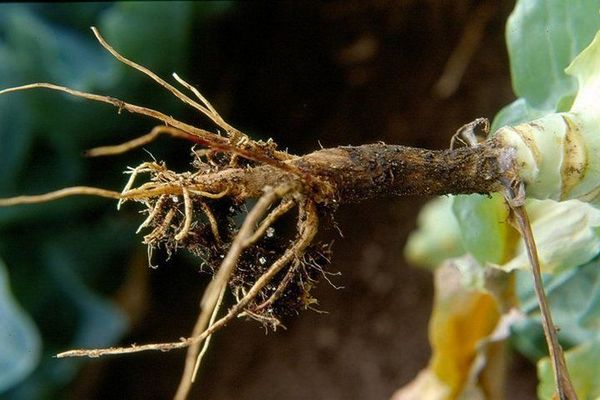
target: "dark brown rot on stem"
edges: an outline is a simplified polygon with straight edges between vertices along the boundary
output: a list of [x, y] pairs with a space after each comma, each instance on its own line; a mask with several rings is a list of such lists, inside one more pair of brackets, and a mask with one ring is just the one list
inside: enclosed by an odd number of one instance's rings
[[493, 139], [474, 147], [435, 151], [396, 145], [375, 144], [352, 147], [342, 147], [320, 150], [292, 161], [299, 169], [320, 178], [333, 186], [334, 198], [341, 203], [358, 202], [372, 198], [391, 196], [461, 194], [498, 192], [501, 188], [499, 180], [511, 172], [504, 161], [505, 149], [499, 147]]

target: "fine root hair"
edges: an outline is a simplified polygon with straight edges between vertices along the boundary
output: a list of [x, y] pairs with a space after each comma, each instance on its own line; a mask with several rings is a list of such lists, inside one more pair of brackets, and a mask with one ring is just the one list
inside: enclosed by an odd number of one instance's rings
[[[165, 162], [156, 160], [144, 162], [125, 171], [129, 178], [121, 191], [82, 186], [69, 187], [45, 194], [20, 196], [0, 199], [0, 207], [48, 202], [71, 196], [90, 195], [118, 200], [117, 208], [128, 202], [141, 204], [145, 217], [135, 233], [145, 232], [142, 241], [148, 248], [148, 263], [152, 267], [152, 256], [156, 248], [166, 249], [167, 254], [182, 250], [195, 254], [213, 277], [201, 297], [199, 315], [189, 337], [171, 342], [96, 349], [76, 349], [59, 353], [57, 357], [94, 357], [154, 350], [163, 351], [187, 348], [184, 370], [175, 398], [186, 399], [213, 334], [238, 317], [244, 316], [274, 328], [281, 324], [282, 317], [314, 304], [309, 292], [316, 281], [315, 269], [320, 270], [328, 261], [313, 242], [319, 226], [319, 214], [329, 212], [319, 205], [315, 194], [330, 191], [330, 187], [320, 191], [320, 181], [301, 170], [293, 161], [298, 157], [279, 150], [273, 141], [255, 141], [226, 122], [200, 91], [174, 73], [172, 78], [195, 98], [192, 98], [145, 67], [125, 57], [107, 43], [96, 28], [91, 28], [100, 44], [120, 62], [144, 74], [186, 104], [202, 114], [216, 127], [216, 133], [180, 121], [165, 113], [108, 96], [85, 92], [51, 83], [35, 83], [0, 90], [0, 95], [26, 90], [47, 89], [114, 106], [117, 110], [147, 116], [161, 123], [145, 134], [120, 144], [92, 148], [84, 154], [89, 157], [115, 156], [140, 148], [163, 136], [189, 141], [192, 145], [189, 171], [179, 172], [169, 169]], [[297, 220], [293, 234], [274, 234], [282, 218], [297, 208]], [[228, 297], [235, 300], [219, 318]], [[240, 214], [244, 221], [238, 226]], [[244, 209], [252, 203], [250, 211]]]

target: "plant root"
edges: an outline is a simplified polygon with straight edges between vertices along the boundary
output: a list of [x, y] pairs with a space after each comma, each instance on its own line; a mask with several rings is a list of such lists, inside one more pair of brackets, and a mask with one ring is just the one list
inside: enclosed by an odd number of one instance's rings
[[[294, 259], [300, 259], [312, 241], [318, 229], [318, 215], [315, 203], [305, 199], [300, 208], [298, 222], [299, 237], [260, 277], [236, 304], [230, 309], [226, 315], [203, 330], [198, 329], [201, 333], [178, 342], [142, 345], [133, 345], [128, 347], [81, 350], [74, 350], [58, 354], [58, 358], [78, 356], [96, 357], [104, 355], [129, 353], [152, 350], [166, 351], [178, 348], [183, 348], [201, 342], [228, 323], [243, 311], [245, 307], [255, 300], [262, 289], [287, 265]], [[210, 316], [214, 314], [220, 294], [227, 285], [237, 265], [237, 261], [244, 250], [249, 244], [248, 238], [252, 236], [252, 227], [260, 218], [277, 198], [289, 193], [290, 188], [282, 188], [276, 189], [266, 188], [265, 193], [250, 212], [245, 220], [212, 282], [208, 286], [202, 298], [201, 304], [202, 310], [197, 326], [206, 326]]]
[[93, 187], [79, 186], [62, 189], [55, 191], [39, 195], [26, 195], [0, 199], [0, 207], [6, 207], [18, 205], [43, 203], [60, 199], [67, 197], [83, 195], [109, 198], [116, 199], [122, 199], [121, 194], [117, 192]]
[[[153, 118], [163, 123], [144, 135], [121, 144], [94, 148], [83, 154], [88, 157], [111, 156], [125, 153], [150, 143], [162, 135], [189, 141], [204, 148], [201, 152], [192, 148], [192, 170], [180, 173], [168, 169], [164, 162], [145, 162], [126, 171], [130, 176], [121, 192], [88, 187], [72, 187], [41, 195], [21, 196], [0, 200], [0, 206], [39, 203], [76, 195], [91, 195], [118, 199], [117, 209], [125, 202], [132, 201], [144, 204], [147, 216], [135, 232], [151, 229], [142, 239], [148, 247], [149, 266], [154, 248], [163, 247], [170, 253], [182, 248], [200, 256], [214, 272], [214, 278], [205, 290], [200, 304], [201, 310], [191, 336], [178, 342], [102, 349], [80, 349], [59, 353], [57, 357], [97, 357], [110, 354], [121, 354], [152, 350], [164, 351], [188, 347], [183, 376], [176, 395], [177, 400], [186, 398], [210, 341], [211, 335], [241, 314], [277, 327], [280, 321], [272, 306], [288, 287], [317, 231], [318, 220], [316, 204], [310, 195], [316, 189], [308, 184], [317, 181], [290, 162], [298, 157], [277, 150], [274, 142], [253, 141], [226, 122], [199, 91], [176, 74], [172, 77], [200, 101], [195, 101], [146, 68], [124, 57], [108, 44], [96, 29], [91, 29], [103, 47], [122, 63], [145, 74], [185, 103], [198, 111], [226, 133], [226, 137], [186, 124], [158, 111], [126, 102], [112, 97], [84, 92], [51, 83], [37, 83], [1, 90], [0, 94], [42, 88], [63, 92], [76, 97], [109, 104], [119, 109]], [[295, 207], [299, 207], [298, 236], [290, 247], [274, 259], [285, 240], [273, 237], [273, 224]], [[228, 286], [238, 301], [223, 317], [216, 320]], [[253, 197], [258, 199], [238, 230], [232, 218], [243, 209], [245, 202]], [[278, 288], [273, 294], [265, 287], [272, 282]], [[149, 176], [142, 184], [134, 186], [141, 175]], [[292, 267], [283, 275], [278, 273], [291, 263]], [[263, 165], [269, 166], [272, 170], [259, 170]], [[259, 169], [256, 178], [248, 175]], [[272, 258], [269, 269], [266, 255]], [[301, 285], [303, 291], [311, 290]], [[259, 302], [266, 306], [257, 308]], [[265, 180], [266, 176], [276, 179]]]
[[185, 133], [185, 132], [175, 128], [167, 126], [156, 126], [147, 134], [126, 142], [119, 145], [97, 147], [84, 152], [84, 156], [91, 157], [112, 156], [122, 154], [150, 143], [156, 139], [161, 135], [166, 134], [175, 138], [179, 138], [189, 140], [189, 134]]
[[[510, 155], [513, 149], [506, 150], [492, 139], [478, 145], [468, 134], [480, 125], [473, 123], [456, 139], [468, 143], [468, 148], [434, 151], [382, 144], [324, 149], [299, 157], [279, 150], [273, 141], [254, 141], [227, 123], [197, 89], [174, 73], [173, 78], [199, 100], [194, 100], [146, 68], [122, 56], [104, 40], [96, 28], [92, 29], [98, 41], [119, 61], [149, 77], [183, 102], [203, 115], [224, 132], [224, 136], [184, 123], [164, 113], [107, 96], [79, 91], [50, 83], [37, 83], [0, 90], [0, 95], [18, 91], [44, 88], [111, 105], [119, 109], [159, 120], [161, 124], [145, 135], [118, 145], [99, 147], [90, 150], [85, 154], [92, 157], [122, 154], [150, 143], [162, 134], [192, 142], [190, 171], [171, 171], [163, 161], [145, 162], [126, 171], [130, 176], [121, 192], [78, 186], [40, 195], [0, 199], [0, 206], [39, 203], [76, 195], [91, 195], [116, 199], [118, 208], [126, 202], [141, 203], [147, 216], [136, 231], [149, 230], [142, 242], [147, 245], [149, 265], [155, 248], [164, 248], [169, 256], [176, 251], [185, 250], [199, 257], [213, 277], [202, 295], [199, 315], [190, 337], [174, 342], [93, 349], [78, 349], [59, 353], [57, 357], [89, 357], [187, 348], [185, 367], [175, 399], [186, 399], [212, 335], [239, 316], [246, 316], [274, 329], [281, 325], [281, 318], [311, 307], [318, 301], [309, 295], [321, 272], [327, 280], [323, 265], [328, 264], [328, 246], [313, 243], [322, 216], [328, 221], [339, 204], [392, 195], [422, 195], [495, 192], [503, 189], [500, 178], [514, 178]], [[277, 221], [297, 206], [296, 231], [288, 237], [274, 234]], [[217, 317], [227, 292], [231, 292], [236, 301], [221, 318]], [[257, 200], [238, 228], [237, 218], [253, 200]], [[143, 174], [146, 181], [135, 186]]]

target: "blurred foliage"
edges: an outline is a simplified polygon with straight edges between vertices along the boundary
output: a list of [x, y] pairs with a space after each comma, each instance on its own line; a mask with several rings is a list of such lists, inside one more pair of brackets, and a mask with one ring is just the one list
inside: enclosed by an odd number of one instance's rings
[[405, 248], [405, 256], [411, 264], [427, 267], [434, 268], [443, 262], [447, 258], [459, 256], [465, 252], [460, 236], [460, 228], [452, 212], [453, 198], [448, 196], [436, 198], [425, 205], [420, 211], [417, 222], [417, 230], [412, 233], [407, 242]]
[[430, 323], [430, 337], [433, 353], [430, 364], [430, 368], [449, 389], [449, 399], [467, 391], [471, 392], [494, 393], [495, 389], [483, 382], [478, 382], [478, 371], [472, 371], [479, 367], [472, 362], [478, 355], [486, 352], [481, 347], [481, 342], [493, 332], [499, 321], [500, 316], [499, 307], [493, 296], [487, 293], [475, 290], [464, 290], [460, 280], [460, 273], [455, 269], [450, 267], [446, 268], [442, 267], [436, 271], [436, 278], [437, 286], [444, 288], [437, 292], [433, 311]]
[[[67, 199], [47, 204], [0, 209], [0, 256], [7, 265], [0, 264], [0, 394], [3, 399], [63, 399], [62, 390], [73, 378], [82, 364], [80, 360], [59, 360], [52, 357], [58, 352], [74, 348], [113, 345], [128, 329], [127, 318], [111, 298], [120, 285], [126, 272], [133, 247], [142, 250], [134, 233], [139, 217], [131, 207], [118, 216], [112, 202], [96, 199]], [[80, 90], [105, 94], [152, 107], [181, 112], [181, 106], [146, 77], [118, 63], [97, 42], [88, 27], [97, 26], [108, 42], [128, 57], [148, 66], [159, 75], [167, 77], [175, 70], [185, 77], [192, 29], [228, 7], [230, 3], [151, 2], [128, 3], [28, 4], [1, 4], [0, 12], [0, 88], [36, 82], [51, 82]], [[81, 158], [82, 151], [95, 146], [115, 143], [147, 132], [154, 123], [118, 113], [114, 108], [44, 91], [33, 91], [0, 96], [0, 196], [41, 193], [72, 185], [93, 185], [115, 189], [123, 185], [124, 159], [94, 160]], [[155, 148], [161, 157], [169, 153], [169, 149]], [[150, 156], [142, 152], [136, 156], [146, 159]]]
[[468, 252], [480, 262], [501, 263], [507, 259], [513, 246], [514, 230], [507, 222], [509, 212], [500, 194], [495, 194], [490, 197], [478, 195], [464, 196], [455, 196], [452, 211], [458, 222], [463, 245]]
[[[545, 286], [555, 322], [560, 328], [559, 336], [563, 343], [570, 347], [585, 342], [600, 339], [600, 275], [600, 260], [596, 260], [558, 275], [549, 275], [545, 281]], [[545, 355], [545, 349], [539, 345], [543, 340], [543, 333], [537, 319], [527, 319], [513, 327], [515, 334], [514, 339], [520, 351], [534, 361]], [[521, 309], [528, 314], [534, 314], [537, 309], [537, 302], [532, 286], [532, 277], [525, 271], [518, 271], [517, 288], [518, 295], [521, 300]]]
[[502, 370], [505, 360], [505, 346], [503, 342], [509, 333], [507, 327], [514, 315], [501, 316], [502, 306], [493, 295], [478, 288], [464, 288], [462, 272], [453, 265], [451, 261], [446, 261], [434, 271], [436, 294], [429, 326], [432, 354], [429, 364], [411, 383], [395, 393], [391, 400], [407, 400], [420, 399], [435, 400], [458, 399], [503, 399], [504, 385]]
[[598, 18], [598, 1], [588, 1], [538, 0], [536, 1], [518, 1], [507, 23], [506, 33], [514, 92], [518, 97], [524, 99], [530, 106], [547, 111], [564, 111], [569, 109], [569, 101], [564, 99], [572, 98], [577, 90], [576, 80], [565, 74], [564, 70], [569, 64], [590, 42], [600, 27], [600, 18]]
[[[492, 292], [506, 307], [518, 306], [521, 314], [511, 322], [511, 341], [517, 350], [538, 363], [540, 382], [538, 393], [541, 399], [551, 399], [554, 391], [554, 381], [549, 361], [528, 261], [522, 241], [510, 225], [508, 210], [501, 196], [454, 196], [453, 214], [460, 229], [441, 230], [438, 225], [451, 217], [442, 215], [449, 207], [440, 203], [433, 203], [437, 210], [425, 209], [423, 216], [438, 215], [436, 220], [429, 218], [409, 240], [407, 252], [423, 263], [454, 257], [450, 263], [463, 274], [463, 290], [466, 294], [476, 286], [481, 293]], [[565, 69], [590, 43], [600, 28], [600, 1], [520, 0], [516, 5], [507, 24], [506, 31], [514, 90], [519, 98], [497, 114], [492, 129], [527, 121], [555, 112], [569, 110], [572, 105], [597, 99], [597, 57], [600, 51], [600, 42], [596, 41], [569, 70], [578, 80], [565, 73]], [[581, 399], [597, 399], [600, 376], [597, 353], [600, 328], [600, 266], [597, 261], [600, 250], [600, 209], [576, 200], [563, 202], [528, 200], [527, 206], [543, 269], [547, 274], [545, 284], [556, 325], [560, 327], [559, 338], [567, 350], [566, 355], [575, 387]], [[501, 292], [491, 289], [483, 269], [495, 266], [514, 273], [515, 289]], [[440, 329], [433, 324], [430, 328], [432, 339], [440, 335]], [[461, 243], [448, 250], [444, 245], [459, 238]], [[419, 250], [424, 247], [437, 253], [424, 256]], [[445, 291], [445, 282], [436, 286], [436, 293]], [[461, 245], [468, 255], [456, 258]], [[462, 395], [466, 398], [469, 388], [464, 385]], [[436, 303], [433, 318], [441, 312]], [[455, 232], [455, 238], [449, 238], [448, 232]], [[498, 272], [501, 281], [508, 279]], [[437, 380], [443, 376], [436, 372]]]
[[5, 265], [0, 260], [0, 322], [0, 359], [0, 388], [9, 388], [27, 376], [39, 361], [40, 351], [40, 337], [37, 329], [29, 317], [16, 302], [10, 291], [7, 273]]
[[[595, 340], [576, 347], [566, 354], [566, 361], [575, 386], [578, 390], [578, 395], [580, 399], [593, 399], [597, 400], [600, 396], [600, 381], [598, 378], [600, 371], [600, 340]], [[554, 384], [552, 368], [548, 359], [545, 359], [540, 362], [538, 369], [541, 383], [538, 389], [538, 397], [541, 399], [553, 399]]]
[[577, 84], [574, 78], [566, 74], [565, 70], [572, 60], [589, 44], [600, 27], [600, 19], [598, 15], [599, 2], [594, 1], [533, 0], [535, 1], [518, 1], [507, 23], [506, 34], [514, 93], [518, 96], [517, 100], [506, 107], [497, 114], [492, 125], [492, 132], [504, 125], [513, 125], [540, 117], [551, 112], [568, 110], [577, 89]]

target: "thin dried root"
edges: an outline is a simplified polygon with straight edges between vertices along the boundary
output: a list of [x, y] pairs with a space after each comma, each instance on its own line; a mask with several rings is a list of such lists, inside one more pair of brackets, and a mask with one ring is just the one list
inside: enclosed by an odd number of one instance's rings
[[[218, 126], [227, 131], [229, 138], [201, 129], [177, 120], [156, 110], [139, 106], [111, 97], [84, 92], [49, 83], [36, 83], [0, 90], [0, 95], [18, 91], [43, 88], [64, 92], [70, 95], [94, 101], [110, 104], [118, 108], [119, 112], [124, 110], [137, 114], [148, 116], [161, 121], [169, 127], [178, 128], [180, 132], [171, 131], [170, 134], [210, 148], [216, 151], [223, 151], [238, 155], [247, 159], [269, 164], [308, 179], [299, 169], [283, 161], [296, 158], [284, 152], [274, 150], [267, 152], [261, 146], [227, 123], [223, 119], [210, 104], [197, 90], [176, 75], [176, 80], [197, 95], [204, 105], [199, 104], [159, 77], [148, 69], [124, 57], [110, 46], [99, 33], [96, 28], [92, 26], [92, 31], [102, 46], [121, 62], [143, 73], [168, 90], [183, 102], [198, 110]], [[93, 150], [91, 154], [101, 155], [105, 152], [115, 151], [114, 147]], [[142, 142], [155, 139], [151, 136], [139, 138]], [[120, 147], [117, 151], [122, 151]]]
[[208, 100], [193, 86], [184, 80], [180, 77], [179, 77], [177, 73], [173, 73], [172, 76], [183, 86], [192, 92], [202, 103], [210, 112], [214, 116], [219, 119], [219, 126], [224, 127], [225, 131], [231, 130], [236, 129], [232, 127], [225, 121], [224, 121], [220, 115]]
[[148, 108], [131, 104], [113, 97], [84, 92], [57, 85], [50, 83], [35, 83], [6, 89], [0, 91], [0, 95], [12, 92], [42, 88], [63, 92], [73, 96], [104, 103], [117, 107], [119, 111], [124, 110], [136, 114], [144, 115], [161, 121], [169, 126], [175, 127], [188, 134], [188, 140], [207, 146], [212, 147], [228, 149], [234, 149], [229, 144], [227, 139], [207, 131], [179, 121], [158, 111]]
[[179, 233], [177, 233], [174, 237], [176, 241], [180, 241], [184, 239], [188, 236], [191, 225], [193, 218], [193, 205], [190, 196], [189, 192], [186, 187], [182, 184], [181, 188], [184, 200], [185, 217], [183, 226]]
[[[64, 352], [57, 355], [58, 358], [71, 357], [97, 357], [107, 355], [135, 353], [145, 351], [168, 351], [176, 349], [185, 348], [202, 341], [229, 322], [247, 306], [273, 277], [298, 254], [302, 253], [313, 239], [318, 227], [318, 218], [314, 204], [309, 201], [304, 212], [306, 216], [303, 222], [300, 222], [300, 237], [270, 268], [254, 285], [240, 301], [240, 302], [230, 309], [227, 315], [218, 320], [198, 335], [177, 342], [140, 345], [134, 345], [127, 347], [115, 347], [99, 349], [80, 349]], [[237, 264], [237, 260], [244, 249], [243, 244], [252, 233], [252, 228], [256, 222], [276, 199], [288, 193], [293, 188], [285, 186], [276, 189], [266, 188], [265, 193], [259, 200], [247, 216], [216, 276], [206, 289], [201, 302], [202, 311], [195, 327], [206, 327], [218, 303], [218, 298], [221, 291], [226, 285]]]
[[[212, 335], [209, 335], [204, 342], [200, 351], [199, 350], [200, 342], [194, 343], [188, 347], [184, 369], [174, 400], [185, 400], [197, 375], [198, 370], [202, 359], [208, 349]], [[212, 325], [217, 316], [227, 288], [223, 288], [219, 295], [218, 301], [212, 313], [208, 326]], [[193, 331], [193, 336], [200, 334], [204, 330], [207, 325], [203, 318], [203, 312], [199, 316]]]
[[150, 143], [156, 139], [162, 134], [166, 134], [176, 138], [179, 138], [189, 140], [189, 134], [181, 130], [172, 127], [159, 125], [153, 128], [149, 133], [118, 145], [97, 147], [89, 150], [84, 153], [85, 156], [90, 157], [110, 156], [122, 154]]
[[228, 194], [231, 188], [227, 188], [221, 192], [217, 193], [212, 193], [200, 190], [194, 189], [193, 188], [198, 186], [196, 186], [192, 185], [188, 187], [189, 192], [200, 196], [212, 199], [218, 199], [222, 198]]
[[221, 246], [222, 242], [220, 235], [217, 221], [209, 206], [204, 202], [200, 202], [200, 205], [208, 220], [214, 237], [217, 244]]
[[[189, 347], [193, 343], [188, 339], [182, 338], [180, 342], [156, 344], [138, 345], [133, 344], [128, 347], [115, 347], [99, 349], [80, 349], [63, 352], [56, 355], [56, 358], [85, 357], [94, 358], [109, 355], [124, 354], [135, 353], [154, 350], [166, 352], [171, 350]], [[205, 339], [203, 337], [197, 341]]]
[[102, 197], [116, 199], [121, 199], [122, 197], [120, 193], [114, 191], [92, 187], [80, 186], [76, 186], [74, 187], [70, 187], [47, 193], [39, 195], [25, 195], [2, 199], [0, 199], [0, 207], [4, 207], [27, 204], [43, 203], [67, 197], [81, 195]]
[[[130, 190], [134, 183], [137, 176], [140, 172], [146, 172], [152, 170], [148, 167], [152, 164], [150, 163], [142, 163], [141, 165], [129, 171], [130, 177], [127, 182], [122, 191], [121, 194], [122, 195]], [[119, 198], [117, 205], [117, 210], [119, 210], [124, 200]]]
[[245, 244], [246, 247], [251, 245], [257, 242], [266, 232], [269, 227], [280, 217], [286, 213], [293, 208], [296, 204], [294, 200], [290, 199], [282, 202], [274, 209], [273, 209], [261, 223], [253, 235], [249, 238]]
[[265, 154], [253, 144], [250, 149], [240, 148], [233, 144], [228, 139], [203, 129], [198, 128], [175, 119], [161, 112], [148, 108], [135, 105], [113, 97], [100, 95], [76, 90], [55, 84], [42, 82], [9, 88], [0, 91], [0, 95], [13, 92], [43, 88], [63, 92], [73, 96], [104, 103], [117, 107], [119, 111], [124, 110], [135, 114], [144, 115], [161, 121], [168, 126], [178, 128], [182, 134], [175, 134], [177, 137], [185, 139], [197, 144], [208, 147], [216, 151], [223, 151], [238, 155], [244, 158], [271, 165], [283, 170], [293, 173], [305, 179], [309, 179], [298, 168], [282, 161], [296, 158], [286, 153], [279, 151], [274, 152], [275, 159], [269, 155]]
[[[159, 239], [164, 236], [165, 232], [167, 231], [170, 226], [170, 224], [173, 219], [175, 215], [175, 209], [170, 209], [161, 224], [155, 228], [152, 232], [144, 236], [144, 244], [150, 244], [154, 241]], [[150, 259], [149, 262], [150, 264]]]
[[[144, 200], [155, 197], [158, 197], [162, 195], [171, 195], [178, 196], [183, 194], [182, 186], [178, 183], [166, 184], [160, 184], [156, 186], [157, 184], [151, 181], [150, 186], [143, 186], [139, 188], [129, 190], [129, 191], [119, 194], [119, 198], [126, 200]], [[192, 185], [186, 188], [190, 193], [212, 199], [218, 199], [223, 197], [228, 193], [229, 189], [223, 191], [218, 193], [214, 193], [190, 189], [196, 186]]]
[[[243, 148], [245, 145], [250, 144], [250, 147], [254, 146], [253, 141], [247, 136], [226, 122], [208, 100], [201, 94], [199, 90], [180, 77], [177, 73], [173, 73], [172, 75], [176, 81], [189, 90], [201, 101], [202, 106], [195, 102], [146, 68], [128, 59], [121, 55], [103, 40], [96, 28], [92, 27], [94, 33], [102, 45], [115, 57], [127, 65], [146, 74], [181, 100], [199, 111], [210, 119], [218, 126], [225, 130], [232, 138], [240, 138], [233, 145], [239, 149]], [[275, 151], [274, 154], [278, 160], [284, 160], [294, 158], [285, 152]], [[249, 154], [244, 155], [247, 159]], [[262, 159], [263, 162], [268, 160]]]
[[249, 317], [255, 320], [260, 322], [264, 326], [270, 326], [274, 331], [278, 327], [282, 327], [286, 329], [279, 319], [262, 314], [259, 314], [247, 309], [246, 310], [238, 314], [239, 318], [245, 317]]
[[120, 193], [120, 198], [127, 200], [145, 200], [163, 195], [173, 195], [178, 196], [182, 194], [182, 190], [181, 185], [174, 183], [172, 184], [165, 184], [151, 188], [146, 187], [133, 189], [130, 190], [121, 194]]
[[162, 208], [162, 207], [167, 196], [163, 195], [158, 198], [152, 210], [147, 217], [138, 228], [135, 233], [139, 233], [143, 228], [147, 227], [158, 214]]
[[249, 303], [254, 300], [263, 288], [288, 264], [295, 258], [299, 258], [312, 241], [318, 230], [318, 215], [316, 209], [315, 204], [311, 202], [306, 202], [300, 211], [299, 222], [299, 226], [300, 236], [292, 246], [286, 250], [284, 254], [272, 264], [270, 268], [258, 279], [239, 302], [232, 307], [226, 315], [213, 324], [200, 335], [198, 337], [187, 339], [194, 341], [199, 340], [203, 340], [206, 335], [211, 335], [217, 330], [224, 326], [242, 312]]
[[[212, 338], [212, 334], [206, 338], [203, 344], [202, 348], [196, 360], [191, 380], [191, 382], [194, 382], [197, 376], [198, 371], [201, 363], [202, 358], [209, 348], [210, 340]], [[225, 287], [221, 293], [217, 304], [209, 322], [209, 326], [213, 325], [215, 321], [222, 303], [225, 292]]]
[[253, 309], [254, 312], [262, 310], [271, 306], [274, 302], [278, 300], [284, 292], [287, 287], [298, 270], [301, 263], [298, 259], [292, 266], [291, 266], [282, 280], [273, 294], [264, 302]]
[[[123, 110], [136, 114], [144, 115], [161, 121], [168, 126], [178, 128], [180, 132], [173, 135], [210, 148], [216, 151], [223, 151], [238, 155], [249, 160], [265, 163], [295, 174], [306, 180], [310, 179], [296, 167], [283, 161], [296, 158], [282, 151], [274, 151], [274, 158], [264, 153], [253, 144], [250, 149], [237, 147], [226, 138], [177, 120], [158, 111], [148, 108], [131, 104], [117, 98], [79, 91], [62, 86], [49, 83], [35, 83], [1, 90], [0, 95], [13, 92], [43, 88], [64, 92], [73, 96], [104, 103], [110, 104], [118, 108], [119, 112]], [[138, 138], [143, 141], [148, 139]], [[232, 131], [240, 135], [238, 131]]]
[[101, 45], [117, 59], [126, 65], [131, 67], [143, 73], [148, 76], [160, 85], [169, 91], [186, 104], [187, 104], [199, 111], [213, 121], [217, 125], [226, 130], [232, 128], [227, 124], [226, 124], [217, 112], [213, 109], [209, 109], [199, 104], [159, 77], [147, 68], [132, 61], [123, 56], [119, 53], [106, 42], [95, 27], [91, 27], [92, 31]]

